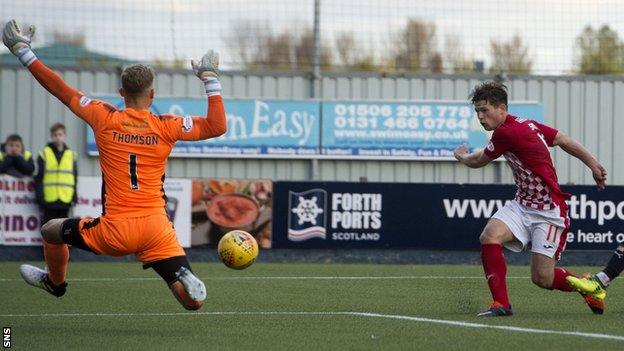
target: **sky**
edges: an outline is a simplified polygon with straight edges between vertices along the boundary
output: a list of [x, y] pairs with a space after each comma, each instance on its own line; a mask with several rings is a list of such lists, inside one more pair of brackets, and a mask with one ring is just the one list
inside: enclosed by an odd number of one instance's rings
[[[199, 57], [210, 47], [221, 53], [222, 66], [226, 69], [240, 67], [238, 58], [232, 48], [233, 33], [243, 23], [253, 23], [258, 34], [301, 30], [312, 27], [314, 16], [314, 1], [310, 0], [108, 0], [104, 1], [80, 0], [48, 0], [44, 1], [24, 0], [0, 0], [0, 21], [14, 18], [21, 23], [35, 24], [39, 29], [34, 48], [51, 42], [54, 31], [84, 35], [89, 49], [139, 61], [171, 61], [176, 58], [186, 60]], [[607, 24], [624, 37], [624, 1], [608, 0], [508, 0], [504, 1], [486, 0], [321, 0], [320, 22], [322, 41], [332, 44], [337, 33], [352, 32], [363, 55], [369, 53], [380, 58], [393, 49], [393, 40], [411, 17], [435, 24], [438, 48], [443, 54], [445, 39], [450, 35], [459, 37], [466, 59], [485, 61], [487, 67], [490, 62], [490, 40], [507, 41], [517, 33], [528, 46], [534, 74], [565, 74], [574, 71], [575, 53], [575, 39], [586, 25], [597, 27]]]

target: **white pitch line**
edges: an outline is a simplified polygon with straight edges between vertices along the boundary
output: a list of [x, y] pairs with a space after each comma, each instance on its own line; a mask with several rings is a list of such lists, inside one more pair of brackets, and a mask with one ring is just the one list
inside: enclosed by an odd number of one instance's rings
[[[404, 280], [415, 280], [419, 279], [428, 280], [434, 280], [438, 279], [449, 280], [485, 280], [485, 276], [244, 276], [240, 277], [200, 277], [201, 280]], [[136, 277], [134, 278], [70, 278], [67, 282], [84, 281], [88, 282], [109, 281], [160, 281], [162, 278], [154, 277]], [[23, 281], [23, 279], [17, 278], [0, 278], [0, 282]], [[529, 277], [519, 276], [511, 276], [506, 279], [529, 279]]]
[[360, 316], [405, 320], [428, 323], [448, 325], [471, 328], [477, 328], [494, 329], [517, 332], [544, 334], [549, 334], [574, 336], [594, 338], [616, 340], [624, 341], [624, 336], [594, 333], [567, 331], [563, 331], [543, 329], [529, 328], [509, 326], [493, 325], [484, 324], [459, 321], [434, 319], [418, 317], [397, 315], [390, 315], [374, 313], [368, 313], [356, 312], [353, 314]]
[[560, 335], [611, 340], [624, 341], [624, 336], [596, 333], [542, 329], [510, 326], [493, 325], [452, 320], [436, 319], [412, 316], [397, 315], [362, 312], [309, 312], [303, 311], [299, 312], [295, 311], [291, 312], [281, 311], [239, 312], [229, 311], [227, 312], [183, 312], [161, 313], [73, 313], [51, 314], [0, 314], [0, 317], [8, 318], [11, 317], [35, 317], [39, 318], [46, 317], [130, 317], [153, 316], [202, 316], [225, 315], [292, 315], [315, 316], [351, 316], [403, 320], [424, 323], [448, 325], [458, 327], [482, 329], [493, 329], [514, 332], [540, 334]]

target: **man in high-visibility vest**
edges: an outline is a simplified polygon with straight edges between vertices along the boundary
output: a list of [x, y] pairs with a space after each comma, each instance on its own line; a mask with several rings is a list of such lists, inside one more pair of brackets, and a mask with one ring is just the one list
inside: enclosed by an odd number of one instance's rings
[[43, 216], [42, 225], [54, 218], [67, 218], [70, 209], [76, 201], [77, 197], [76, 191], [77, 179], [77, 154], [65, 144], [66, 136], [66, 129], [64, 125], [60, 123], [56, 123], [50, 128], [51, 138], [51, 142], [40, 152], [37, 161], [38, 170], [35, 179], [37, 200], [43, 212]]
[[19, 178], [32, 175], [35, 168], [31, 152], [24, 149], [22, 139], [18, 134], [13, 134], [8, 136], [5, 142], [0, 149], [0, 174], [7, 174]]

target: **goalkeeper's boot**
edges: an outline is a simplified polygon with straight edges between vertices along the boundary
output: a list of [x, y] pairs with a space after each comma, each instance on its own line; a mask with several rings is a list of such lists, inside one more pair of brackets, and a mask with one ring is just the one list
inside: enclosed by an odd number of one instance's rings
[[582, 296], [585, 301], [594, 314], [603, 314], [605, 305], [606, 291], [604, 287], [596, 276], [585, 275], [581, 277], [567, 276], [566, 280], [570, 286], [577, 290]]
[[196, 301], [204, 301], [206, 298], [206, 289], [204, 283], [198, 278], [188, 269], [185, 267], [181, 267], [175, 274], [178, 279], [183, 285], [185, 290], [191, 298]]
[[34, 266], [26, 264], [20, 265], [20, 273], [23, 279], [29, 284], [35, 287], [42, 289], [55, 296], [60, 297], [64, 295], [66, 291], [67, 284], [68, 283], [64, 282], [58, 285], [53, 284], [49, 279], [48, 273], [46, 271]]
[[511, 307], [512, 306], [506, 307], [502, 304], [496, 301], [493, 301], [490, 305], [489, 309], [488, 309], [477, 314], [477, 317], [491, 317], [508, 316], [512, 316], [513, 314]]

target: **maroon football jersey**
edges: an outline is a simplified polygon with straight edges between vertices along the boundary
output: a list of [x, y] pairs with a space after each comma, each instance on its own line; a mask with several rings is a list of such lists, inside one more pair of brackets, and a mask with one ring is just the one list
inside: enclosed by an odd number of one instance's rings
[[511, 115], [507, 115], [504, 123], [494, 130], [491, 140], [484, 150], [485, 155], [493, 159], [504, 156], [512, 169], [517, 189], [515, 200], [527, 207], [548, 210], [560, 205], [571, 196], [561, 191], [556, 173], [548, 147], [552, 147], [554, 139], [558, 132], [553, 128], [532, 120], [522, 119]]

